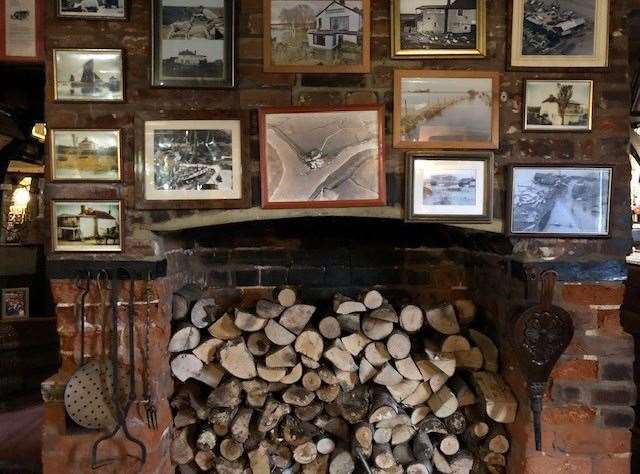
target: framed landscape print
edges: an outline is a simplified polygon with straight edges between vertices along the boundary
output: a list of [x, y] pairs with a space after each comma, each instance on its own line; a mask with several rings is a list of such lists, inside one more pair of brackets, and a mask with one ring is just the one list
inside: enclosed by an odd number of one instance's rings
[[482, 57], [486, 55], [486, 0], [434, 0], [427, 2], [423, 0], [391, 0], [392, 57], [397, 59], [430, 58]]
[[52, 181], [80, 181], [115, 182], [121, 180], [121, 141], [120, 130], [78, 129], [51, 129], [50, 134], [50, 173]]
[[57, 14], [58, 18], [71, 18], [86, 19], [109, 20], [126, 20], [128, 17], [128, 4], [129, 0], [54, 0], [57, 4]]
[[406, 221], [413, 222], [487, 223], [492, 221], [493, 183], [493, 154], [489, 152], [439, 152], [435, 153], [416, 152], [407, 154], [406, 164], [407, 187], [405, 196]]
[[343, 106], [339, 107], [306, 107], [262, 108], [259, 113], [260, 133], [262, 208], [312, 208], [382, 206], [386, 204], [384, 162], [384, 106]]
[[370, 0], [350, 0], [342, 1], [320, 0], [263, 0], [264, 31], [263, 46], [264, 68], [265, 72], [312, 73], [368, 73], [370, 69]]
[[153, 0], [152, 5], [153, 20], [152, 25], [153, 52], [152, 63], [152, 86], [159, 87], [204, 88], [232, 88], [235, 84], [235, 0]]
[[509, 233], [513, 235], [545, 237], [609, 237], [612, 180], [613, 168], [609, 166], [568, 166], [542, 165], [532, 166], [516, 165], [511, 167], [511, 181], [509, 201]]
[[53, 200], [51, 206], [51, 226], [52, 248], [54, 252], [122, 252], [122, 201], [90, 200]]
[[54, 62], [53, 66], [54, 74], [54, 100], [62, 102], [124, 102], [125, 80], [124, 76], [123, 51], [119, 49], [53, 49]]
[[592, 113], [593, 81], [587, 80], [526, 80], [525, 85], [525, 106], [524, 131], [590, 131], [592, 127]]
[[511, 66], [517, 68], [521, 67], [544, 68], [602, 68], [608, 66], [609, 32], [609, 0], [513, 0], [511, 14]]
[[2, 319], [10, 319], [25, 318], [29, 317], [29, 288], [5, 288], [1, 290], [1, 304], [2, 306], [0, 315]]
[[400, 148], [443, 149], [497, 149], [499, 144], [499, 73], [479, 71], [407, 70], [396, 70], [394, 88], [393, 139], [394, 146]]

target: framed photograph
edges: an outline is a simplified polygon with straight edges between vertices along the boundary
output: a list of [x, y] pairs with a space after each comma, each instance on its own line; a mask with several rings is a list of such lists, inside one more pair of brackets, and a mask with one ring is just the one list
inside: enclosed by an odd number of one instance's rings
[[123, 51], [119, 49], [53, 49], [54, 100], [61, 102], [124, 102], [125, 81], [123, 59]]
[[366, 106], [262, 108], [259, 113], [260, 133], [262, 207], [267, 209], [274, 208], [317, 208], [369, 206], [384, 206], [386, 202], [384, 159], [384, 106]]
[[128, 4], [129, 0], [55, 0], [57, 4], [57, 17], [63, 19], [74, 19], [119, 20], [126, 20], [128, 17]]
[[608, 66], [609, 32], [609, 0], [513, 0], [511, 14], [511, 41], [510, 46], [511, 66], [515, 68], [603, 68]]
[[610, 233], [610, 211], [613, 168], [609, 166], [572, 166], [540, 165], [532, 166], [516, 165], [511, 167], [510, 192], [508, 203], [509, 211], [509, 233], [514, 236], [563, 237], [608, 237]]
[[152, 87], [199, 88], [232, 88], [235, 84], [235, 0], [152, 0]]
[[406, 221], [411, 222], [485, 223], [491, 222], [493, 209], [493, 152], [443, 152], [433, 153], [415, 152], [406, 154], [406, 167], [407, 187], [405, 196]]
[[2, 288], [1, 302], [2, 306], [1, 315], [2, 319], [8, 319], [29, 318], [29, 288]]
[[116, 182], [121, 180], [121, 135], [118, 129], [109, 130], [95, 129], [52, 129], [49, 136], [50, 144], [50, 175], [52, 181], [77, 181]]
[[441, 149], [498, 149], [499, 142], [499, 73], [479, 71], [407, 70], [396, 70], [394, 88], [393, 135], [394, 148]]
[[52, 248], [55, 252], [122, 252], [122, 226], [123, 222], [121, 201], [91, 200], [53, 200], [51, 207], [51, 226]]
[[342, 1], [320, 0], [263, 0], [264, 32], [263, 44], [264, 72], [305, 73], [368, 73], [370, 69], [370, 0], [350, 0]]
[[0, 0], [0, 62], [21, 63], [37, 63], [44, 62], [45, 58], [44, 36], [45, 0]]
[[481, 57], [486, 56], [486, 0], [438, 0], [427, 2], [423, 0], [391, 0], [391, 25], [392, 57], [396, 59], [444, 58]]
[[524, 131], [592, 131], [592, 112], [593, 80], [561, 80], [525, 80], [525, 102]]

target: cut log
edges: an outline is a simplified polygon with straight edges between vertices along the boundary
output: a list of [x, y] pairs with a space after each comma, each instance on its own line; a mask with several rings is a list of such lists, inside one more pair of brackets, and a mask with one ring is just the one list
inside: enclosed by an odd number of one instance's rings
[[430, 412], [430, 408], [426, 405], [418, 405], [420, 406], [415, 406], [411, 414], [410, 420], [412, 425], [416, 426], [425, 419]]
[[489, 337], [482, 333], [473, 329], [469, 329], [469, 335], [472, 340], [478, 347], [482, 353], [484, 361], [483, 369], [486, 371], [496, 373], [498, 370], [498, 361], [499, 359], [498, 350], [494, 342]]
[[246, 394], [246, 401], [249, 406], [258, 408], [263, 406], [266, 400], [268, 393], [268, 388], [267, 383], [261, 380], [256, 379], [247, 381], [242, 382], [242, 387]]
[[370, 424], [365, 422], [360, 422], [355, 425], [353, 431], [353, 442], [354, 448], [360, 448], [365, 456], [365, 457], [369, 457], [371, 455], [373, 442], [373, 430]]
[[345, 442], [348, 442], [350, 438], [350, 431], [349, 426], [343, 418], [335, 417], [319, 416], [314, 422], [315, 425], [326, 433], [330, 434]]
[[481, 458], [484, 463], [490, 466], [498, 466], [502, 467], [506, 466], [506, 457], [502, 454], [489, 451], [481, 451]]
[[212, 450], [215, 448], [217, 441], [217, 437], [212, 428], [210, 427], [206, 427], [201, 430], [196, 441], [196, 445], [199, 450]]
[[256, 368], [253, 356], [248, 350], [244, 341], [241, 337], [235, 340], [227, 342], [224, 347], [220, 350], [220, 363], [230, 374], [238, 378], [245, 380], [255, 378], [257, 374]]
[[395, 385], [389, 386], [387, 388], [389, 392], [395, 400], [399, 403], [412, 394], [416, 390], [417, 390], [420, 383], [419, 381], [406, 380], [402, 380], [401, 382]]
[[422, 310], [418, 306], [412, 305], [404, 306], [400, 313], [399, 320], [400, 325], [402, 329], [409, 333], [414, 333], [420, 330], [423, 326], [424, 317]]
[[420, 405], [427, 402], [431, 396], [433, 392], [429, 384], [424, 382], [418, 385], [415, 391], [403, 399], [402, 402], [404, 404], [411, 407]]
[[355, 333], [360, 331], [361, 322], [361, 318], [359, 313], [351, 313], [349, 314], [344, 314], [338, 315], [336, 319], [337, 319], [340, 325], [342, 332], [349, 333]]
[[426, 318], [432, 328], [437, 331], [443, 334], [448, 335], [456, 334], [460, 332], [460, 327], [456, 315], [455, 310], [452, 305], [448, 304], [432, 309], [426, 311]]
[[[302, 384], [305, 389], [309, 391], [313, 392], [317, 390], [321, 387], [322, 382], [319, 376], [316, 372], [312, 371], [308, 371], [303, 375], [302, 380]], [[326, 452], [322, 454], [327, 454]]]
[[219, 384], [223, 378], [226, 373], [222, 366], [217, 363], [210, 363], [203, 366], [202, 370], [196, 375], [193, 378], [207, 385], [212, 388], [216, 388]]
[[474, 464], [474, 460], [472, 455], [468, 451], [460, 449], [455, 455], [453, 455], [449, 461], [453, 474], [468, 474], [472, 471]]
[[274, 297], [277, 302], [281, 305], [286, 308], [293, 306], [297, 300], [297, 294], [294, 288], [288, 287], [279, 287], [274, 290]]
[[331, 362], [337, 369], [345, 371], [353, 372], [358, 370], [358, 366], [350, 353], [335, 346], [333, 346], [324, 352], [324, 357]]
[[517, 410], [517, 402], [513, 394], [502, 378], [498, 375], [490, 372], [481, 371], [479, 372], [473, 372], [472, 377], [476, 393], [480, 400], [487, 415], [492, 419], [500, 423], [514, 423]]
[[250, 426], [251, 420], [253, 413], [253, 409], [249, 408], [241, 408], [232, 422], [231, 427], [231, 432], [233, 439], [239, 443], [245, 444], [249, 437], [250, 431]]
[[355, 469], [355, 465], [353, 457], [348, 451], [341, 451], [339, 452], [335, 452], [331, 460], [329, 467], [329, 474], [351, 474]]
[[476, 403], [476, 397], [474, 393], [467, 384], [461, 377], [455, 375], [447, 381], [447, 384], [457, 398], [460, 407], [468, 406], [472, 405]]
[[307, 330], [301, 333], [297, 338], [295, 342], [295, 350], [299, 353], [304, 355], [316, 361], [320, 361], [324, 347], [323, 338], [317, 331]]
[[373, 394], [369, 420], [370, 424], [375, 424], [383, 420], [387, 420], [396, 417], [399, 411], [399, 408], [397, 403], [388, 392], [387, 390], [381, 389], [374, 389]]
[[215, 433], [219, 437], [223, 437], [228, 435], [230, 429], [231, 423], [237, 412], [237, 408], [229, 408], [225, 409], [212, 409], [209, 413], [208, 420]]
[[278, 317], [281, 315], [285, 308], [283, 305], [264, 299], [262, 299], [257, 302], [256, 307], [256, 315], [261, 318], [268, 319], [273, 319]]
[[268, 367], [277, 368], [287, 368], [294, 367], [297, 363], [297, 354], [291, 345], [287, 345], [274, 351], [267, 355], [265, 359], [265, 363]]
[[296, 417], [303, 421], [308, 422], [316, 418], [322, 412], [324, 408], [322, 403], [316, 401], [307, 406], [301, 407], [295, 407], [294, 410]]
[[286, 403], [281, 403], [275, 400], [271, 399], [265, 404], [265, 407], [259, 419], [258, 427], [258, 431], [265, 433], [275, 428], [284, 416], [290, 413], [290, 406]]
[[240, 406], [241, 385], [237, 380], [233, 379], [228, 382], [219, 386], [210, 392], [207, 401], [207, 406], [210, 408], [231, 408]]
[[415, 428], [409, 425], [402, 424], [397, 426], [392, 429], [391, 445], [394, 446], [400, 444], [405, 443], [412, 439], [416, 432]]
[[371, 341], [370, 339], [366, 337], [362, 332], [356, 332], [348, 336], [340, 338], [345, 349], [354, 356], [358, 356], [361, 352]]
[[433, 456], [434, 448], [432, 441], [428, 432], [423, 429], [419, 429], [413, 437], [412, 441], [413, 457], [420, 463], [429, 465]]
[[448, 353], [439, 352], [437, 353], [429, 353], [431, 364], [438, 368], [448, 376], [450, 377], [454, 375], [456, 368], [456, 358], [454, 354]]
[[247, 453], [248, 458], [251, 471], [252, 474], [270, 474], [271, 472], [270, 460], [268, 454], [267, 447], [263, 444], [261, 442], [257, 448]]
[[434, 474], [434, 468], [430, 461], [428, 464], [416, 463], [411, 464], [407, 466], [406, 470], [406, 474]]
[[328, 316], [319, 321], [318, 328], [321, 334], [324, 338], [332, 340], [340, 337], [341, 331], [340, 323], [334, 316]]
[[332, 402], [337, 399], [340, 393], [340, 387], [337, 385], [325, 385], [318, 389], [316, 392], [317, 397], [324, 402], [328, 403]]
[[243, 474], [244, 468], [243, 463], [239, 462], [230, 461], [222, 457], [217, 457], [214, 461], [216, 472], [218, 474]]
[[249, 351], [252, 355], [257, 356], [262, 356], [266, 354], [271, 348], [271, 344], [269, 340], [263, 332], [254, 332], [248, 336], [246, 341], [247, 347]]
[[433, 433], [442, 434], [446, 435], [448, 432], [444, 422], [432, 414], [428, 414], [419, 424], [419, 429], [424, 431], [428, 433]]
[[367, 418], [371, 396], [371, 392], [368, 385], [360, 385], [357, 387], [350, 391], [343, 391], [336, 401], [338, 406], [340, 415], [348, 422], [352, 425], [363, 421]]
[[303, 366], [309, 369], [314, 370], [319, 369], [321, 365], [319, 361], [316, 361], [304, 355], [300, 355], [300, 359]]
[[297, 385], [292, 385], [282, 394], [282, 398], [284, 402], [290, 405], [297, 406], [307, 406], [312, 403], [315, 398], [315, 393], [306, 391], [304, 388]]
[[374, 367], [381, 367], [391, 359], [389, 352], [385, 344], [381, 342], [372, 342], [365, 347], [364, 355], [368, 362]]
[[446, 436], [440, 441], [439, 448], [444, 455], [451, 456], [458, 452], [460, 448], [460, 443], [455, 435], [451, 434]]
[[332, 453], [335, 449], [335, 443], [330, 437], [324, 437], [319, 439], [316, 443], [316, 449], [318, 453], [323, 454], [328, 454]]
[[333, 302], [333, 309], [335, 313], [340, 315], [354, 313], [361, 313], [366, 311], [367, 309], [364, 304], [358, 301], [353, 300], [345, 296], [340, 294], [335, 294]]
[[198, 300], [194, 305], [191, 311], [190, 316], [191, 321], [194, 326], [200, 329], [203, 329], [209, 326], [215, 319], [219, 310], [214, 298], [204, 298]]
[[236, 308], [235, 311], [235, 317], [234, 322], [235, 326], [243, 331], [248, 332], [254, 332], [259, 331], [263, 329], [267, 323], [267, 319], [262, 318]]
[[473, 322], [475, 318], [476, 314], [476, 305], [470, 300], [461, 300], [463, 299], [454, 301], [453, 305], [454, 305], [459, 323], [464, 326], [467, 326]]
[[411, 446], [409, 442], [399, 444], [395, 445], [392, 449], [393, 455], [397, 463], [404, 466], [411, 464], [415, 462], [415, 458], [413, 454]]
[[373, 310], [378, 308], [384, 303], [384, 299], [382, 295], [379, 291], [375, 290], [370, 290], [365, 292], [361, 297], [361, 299], [366, 308]]
[[186, 406], [178, 410], [174, 417], [174, 427], [177, 429], [183, 428], [190, 425], [196, 424], [198, 420], [195, 411], [192, 407]]
[[456, 398], [446, 385], [432, 395], [428, 402], [428, 404], [434, 415], [440, 418], [445, 418], [449, 416], [458, 409], [458, 403]]
[[493, 423], [486, 437], [487, 447], [489, 451], [500, 454], [505, 454], [509, 451], [510, 443], [504, 428], [501, 424]]
[[342, 391], [349, 391], [353, 390], [358, 383], [358, 376], [357, 372], [350, 372], [346, 371], [336, 370], [335, 372], [338, 383]]
[[299, 363], [286, 373], [286, 374], [280, 381], [280, 383], [290, 385], [298, 382], [302, 378], [303, 370], [302, 365], [303, 364]]
[[257, 367], [257, 373], [260, 378], [268, 382], [279, 382], [286, 374], [286, 368], [273, 368], [265, 366], [258, 364]]
[[189, 324], [184, 324], [179, 327], [179, 329], [174, 332], [169, 342], [168, 351], [174, 353], [188, 351], [197, 347], [200, 342], [200, 331], [195, 327]]
[[267, 338], [272, 342], [277, 345], [284, 346], [291, 344], [295, 341], [296, 337], [297, 336], [274, 320], [269, 320], [264, 328], [264, 332]]
[[422, 381], [423, 377], [420, 371], [411, 356], [406, 358], [397, 360], [394, 363], [397, 371], [406, 379], [411, 380]]
[[465, 432], [467, 425], [466, 417], [460, 411], [456, 411], [444, 419], [445, 426], [450, 434], [459, 435], [463, 434]]
[[369, 317], [365, 317], [362, 321], [362, 332], [370, 339], [374, 341], [379, 341], [384, 339], [392, 333], [394, 325], [393, 323], [379, 319]]
[[238, 328], [234, 324], [233, 320], [229, 314], [225, 314], [215, 321], [208, 329], [209, 332], [212, 336], [226, 341], [235, 339], [242, 335], [242, 331]]
[[221, 441], [219, 448], [220, 453], [223, 457], [229, 461], [234, 461], [241, 457], [244, 452], [243, 445], [231, 438], [226, 438]]
[[453, 471], [449, 463], [442, 453], [435, 447], [433, 454], [432, 463], [439, 473], [446, 474], [452, 474]]
[[389, 304], [385, 304], [370, 312], [369, 315], [370, 318], [378, 319], [383, 321], [387, 321], [392, 323], [396, 323], [399, 321], [397, 313], [393, 307]]
[[411, 349], [411, 342], [408, 336], [403, 332], [399, 331], [395, 331], [387, 340], [387, 348], [390, 355], [396, 360], [400, 359], [404, 359], [410, 355]]
[[482, 353], [479, 348], [475, 347], [468, 351], [460, 351], [454, 353], [455, 358], [457, 367], [467, 369], [474, 370], [478, 370], [482, 369], [484, 360]]
[[176, 431], [170, 446], [170, 456], [173, 463], [180, 465], [187, 464], [194, 460], [195, 453], [189, 442], [189, 439], [191, 431], [190, 427], [186, 427]]
[[296, 447], [293, 452], [293, 457], [295, 461], [301, 464], [308, 464], [312, 462], [316, 459], [318, 453], [314, 442], [310, 441]]
[[202, 371], [203, 367], [202, 361], [192, 354], [178, 354], [171, 362], [171, 370], [173, 375], [179, 380], [183, 382], [190, 378], [195, 377]]
[[197, 357], [204, 363], [206, 364], [212, 361], [220, 348], [224, 345], [224, 341], [216, 338], [210, 338], [200, 343], [197, 347], [193, 349], [192, 353]]
[[173, 294], [172, 299], [172, 320], [181, 320], [185, 319], [195, 301], [202, 297], [203, 290], [199, 286], [192, 284], [188, 284]]
[[403, 378], [390, 363], [386, 363], [380, 370], [377, 375], [373, 378], [373, 382], [377, 384], [387, 386], [396, 385], [400, 383], [403, 379]]
[[300, 304], [295, 305], [287, 308], [282, 314], [279, 320], [279, 324], [286, 328], [294, 334], [299, 335], [304, 329], [316, 310], [315, 306]]
[[452, 352], [467, 351], [471, 350], [471, 345], [466, 337], [456, 334], [446, 337], [442, 343], [440, 349], [441, 352]]
[[366, 359], [361, 359], [358, 374], [360, 382], [363, 384], [370, 380], [376, 376], [379, 371], [371, 365]]
[[392, 452], [390, 444], [384, 443], [386, 444], [374, 444], [372, 451], [372, 458], [375, 465], [383, 469], [389, 469], [395, 465], [395, 459]]

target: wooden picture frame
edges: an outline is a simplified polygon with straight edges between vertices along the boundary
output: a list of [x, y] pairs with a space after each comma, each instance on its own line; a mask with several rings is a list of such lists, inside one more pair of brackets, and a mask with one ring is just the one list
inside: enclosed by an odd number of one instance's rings
[[[418, 152], [407, 152], [405, 160], [406, 185], [405, 200], [405, 222], [450, 223], [491, 223], [493, 216], [493, 193], [494, 155], [490, 152]], [[416, 202], [420, 194], [416, 192], [419, 187], [422, 192], [422, 203]], [[477, 212], [472, 212], [474, 206]]]
[[[490, 150], [499, 148], [500, 73], [492, 71], [409, 70], [395, 70], [394, 75], [393, 144], [395, 148], [416, 149], [469, 149]], [[410, 94], [433, 94], [435, 97], [425, 98], [434, 105], [415, 105], [416, 110], [410, 112], [414, 115], [408, 119], [403, 117], [409, 110], [409, 102], [403, 95], [403, 81], [417, 89]], [[449, 139], [422, 139], [423, 131], [428, 135], [430, 129], [439, 130], [442, 136], [461, 137]], [[451, 117], [458, 125], [446, 125], [448, 118], [443, 112], [447, 108], [455, 111]], [[417, 136], [416, 140], [407, 139], [406, 130], [411, 125], [411, 133]], [[447, 99], [441, 103], [436, 94], [447, 95]], [[473, 130], [468, 127], [480, 127], [480, 120], [484, 120], [483, 129]], [[434, 86], [441, 87], [442, 92], [432, 90]], [[439, 120], [441, 124], [430, 124], [434, 119]], [[421, 89], [420, 82], [424, 82], [426, 89]], [[464, 139], [468, 135], [474, 139]], [[421, 98], [416, 96], [415, 103]], [[469, 80], [467, 85], [462, 81]], [[440, 110], [432, 110], [435, 106]]]
[[[30, 318], [29, 305], [29, 287], [23, 287], [21, 288], [3, 288], [1, 291], [1, 305], [0, 319], [6, 320], [25, 319]], [[18, 307], [13, 307], [9, 310], [8, 306], [12, 303], [12, 294], [18, 294], [22, 293], [22, 308]], [[12, 314], [17, 311], [24, 314]]]
[[[251, 204], [251, 188], [249, 154], [249, 133], [247, 129], [249, 121], [249, 111], [234, 112], [214, 110], [210, 111], [178, 111], [144, 112], [137, 113], [135, 119], [135, 185], [136, 209], [221, 209], [248, 208]], [[203, 189], [202, 196], [191, 195], [187, 198], [171, 197], [168, 192], [166, 196], [159, 195], [152, 197], [147, 194], [149, 174], [147, 163], [151, 158], [147, 156], [147, 147], [151, 145], [145, 130], [155, 127], [154, 123], [164, 123], [179, 127], [186, 126], [190, 123], [196, 127], [191, 130], [203, 130], [199, 128], [208, 124], [218, 126], [227, 122], [238, 125], [232, 135], [232, 149], [240, 156], [232, 158], [232, 174], [235, 166], [239, 163], [239, 169], [235, 170], [234, 183], [238, 183], [239, 197], [209, 197], [215, 193]], [[239, 144], [233, 145], [235, 137], [239, 140]]]
[[40, 63], [45, 62], [45, 43], [44, 36], [46, 9], [46, 0], [21, 0], [17, 2], [13, 0], [0, 0], [0, 63], [15, 63], [19, 64]]
[[[354, 105], [350, 106], [316, 106], [268, 107], [259, 109], [260, 148], [262, 208], [269, 209], [372, 207], [386, 205], [386, 181], [384, 164], [385, 152], [384, 105]], [[358, 190], [352, 194], [360, 193], [358, 199], [341, 197], [349, 193], [340, 187], [347, 182], [337, 174], [347, 171], [353, 174], [362, 170]], [[342, 137], [340, 131], [342, 126], [349, 130], [355, 130], [356, 137]], [[335, 126], [337, 116], [343, 115], [342, 121], [353, 120], [355, 127], [346, 127], [343, 122]], [[304, 128], [310, 125], [321, 127], [303, 137]], [[294, 160], [290, 168], [281, 167], [281, 161], [287, 158]], [[372, 152], [377, 163], [367, 163], [370, 158], [362, 154]], [[348, 150], [349, 155], [340, 157], [339, 149]], [[301, 116], [297, 120], [289, 121], [287, 116]], [[295, 183], [291, 180], [301, 178], [307, 181]], [[272, 186], [271, 178], [278, 181], [278, 186]], [[283, 155], [274, 155], [284, 146]], [[320, 135], [320, 128], [325, 128], [325, 135]], [[300, 173], [294, 173], [294, 168], [299, 169]], [[288, 176], [283, 173], [289, 169]], [[334, 187], [323, 186], [328, 183]]]
[[[475, 13], [469, 14], [453, 5], [449, 8], [454, 10], [456, 15], [464, 19], [469, 24], [461, 26], [456, 25], [457, 31], [453, 32], [443, 32], [443, 43], [453, 44], [452, 38], [448, 38], [445, 33], [460, 35], [466, 40], [471, 36], [475, 37], [474, 45], [463, 48], [449, 48], [442, 46], [429, 48], [425, 47], [403, 47], [402, 43], [403, 35], [409, 35], [418, 36], [418, 15], [423, 14], [427, 7], [419, 13], [415, 12], [416, 18], [407, 20], [403, 23], [402, 0], [392, 0], [390, 11], [391, 37], [391, 54], [393, 59], [431, 59], [482, 58], [486, 56], [487, 33], [486, 28], [487, 7], [486, 0], [475, 0]], [[465, 32], [467, 26], [470, 30], [475, 28], [475, 34]], [[449, 11], [444, 14], [447, 18], [454, 13]], [[416, 31], [409, 32], [405, 30], [415, 28]], [[420, 43], [420, 38], [416, 37], [414, 41]], [[447, 10], [448, 5], [441, 8]], [[412, 26], [415, 21], [416, 27]]]
[[[614, 167], [610, 165], [576, 164], [544, 164], [510, 165], [508, 169], [508, 185], [506, 213], [507, 235], [511, 237], [544, 238], [610, 238], [611, 232], [612, 188], [614, 177]], [[608, 171], [608, 183], [605, 190], [600, 186], [600, 196], [588, 196], [588, 187], [597, 176], [592, 179], [587, 173], [597, 173], [599, 169]], [[593, 212], [597, 205], [601, 211], [600, 221], [604, 221], [604, 228], [597, 231], [579, 231], [580, 227], [584, 228], [593, 224], [590, 219], [598, 222], [598, 214]], [[544, 194], [545, 200], [542, 209], [535, 209], [537, 203], [527, 199], [526, 193], [530, 191], [537, 192], [535, 201], [540, 202]], [[516, 175], [524, 170], [533, 173], [534, 178]], [[561, 170], [565, 175], [549, 176], [549, 170]], [[554, 229], [553, 231], [535, 230], [541, 226]], [[515, 191], [520, 182], [525, 183], [522, 191]], [[606, 202], [604, 204], [602, 194], [606, 192]]]
[[[548, 79], [528, 79], [524, 81], [523, 131], [528, 132], [592, 132], [594, 109], [593, 105], [594, 91], [594, 81], [578, 79]], [[586, 103], [576, 102], [571, 102], [572, 97], [577, 99], [573, 87], [580, 84], [587, 86], [586, 97]], [[568, 86], [572, 85], [572, 90], [569, 95], [563, 94], [561, 86]], [[583, 110], [587, 116], [585, 125], [575, 123], [582, 120]], [[536, 102], [530, 106], [531, 96], [536, 96]], [[551, 89], [545, 85], [551, 86], [556, 83], [556, 90]], [[561, 124], [568, 121], [574, 120], [574, 124]], [[585, 91], [581, 91], [580, 98], [585, 95]], [[549, 124], [534, 122], [550, 122]], [[535, 109], [541, 110], [536, 114]], [[565, 101], [569, 103], [564, 105]]]
[[[363, 8], [359, 11], [332, 0], [301, 0], [297, 3], [306, 5], [309, 19], [305, 32], [296, 31], [295, 27], [288, 27], [284, 22], [277, 33], [272, 31], [272, 8], [274, 2], [278, 3], [274, 6], [284, 9], [279, 3], [289, 4], [294, 2], [279, 0], [263, 0], [263, 53], [264, 71], [272, 73], [369, 73], [371, 68], [370, 59], [371, 12], [369, 0], [359, 0]], [[311, 52], [315, 55], [317, 64], [298, 64], [286, 63], [278, 64], [278, 60], [274, 60], [274, 49], [277, 55], [307, 54]], [[356, 49], [360, 47], [361, 60], [357, 63], [331, 64], [322, 64], [335, 60], [337, 54], [353, 56]], [[330, 27], [337, 21], [329, 17], [334, 13], [329, 13], [332, 8], [337, 15], [349, 18], [345, 31], [342, 26]], [[279, 38], [283, 39], [273, 48], [272, 42]], [[291, 37], [299, 37], [292, 46]], [[318, 19], [323, 14], [328, 17]], [[293, 49], [294, 45], [298, 45], [296, 50]], [[323, 29], [328, 25], [330, 29]], [[314, 26], [310, 27], [312, 20]]]
[[122, 0], [123, 4], [123, 11], [122, 15], [117, 15], [105, 10], [109, 9], [110, 11], [113, 2], [110, 2], [109, 7], [105, 7], [105, 9], [102, 13], [98, 12], [93, 12], [69, 11], [65, 12], [63, 5], [64, 0], [54, 0], [56, 5], [56, 17], [59, 19], [69, 19], [92, 20], [123, 21], [128, 21], [130, 12], [130, 0]]
[[[173, 5], [163, 6], [163, 0], [152, 0], [151, 11], [152, 24], [151, 33], [151, 86], [161, 88], [216, 88], [223, 89], [235, 87], [236, 77], [236, 31], [237, 27], [236, 8], [236, 0], [223, 0], [222, 27], [216, 11], [219, 7], [206, 8], [208, 0], [203, 0], [200, 7], [190, 6], [181, 7]], [[208, 69], [211, 73], [216, 67], [216, 61], [209, 61], [220, 47], [222, 48], [222, 71], [219, 77], [207, 78], [204, 74]], [[163, 24], [164, 16], [163, 8], [172, 9], [184, 9], [185, 11], [172, 11], [166, 16], [181, 18], [167, 25]], [[168, 69], [174, 73], [164, 73]], [[195, 17], [201, 18], [197, 23]], [[204, 7], [202, 12], [197, 11]], [[163, 38], [166, 32], [167, 38]]]

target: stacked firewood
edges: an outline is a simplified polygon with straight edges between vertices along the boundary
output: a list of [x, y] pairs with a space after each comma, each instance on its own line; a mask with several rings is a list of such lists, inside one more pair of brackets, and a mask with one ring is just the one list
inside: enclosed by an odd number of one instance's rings
[[477, 311], [471, 300], [461, 300], [426, 310], [414, 305], [403, 306], [399, 312], [376, 290], [364, 292], [357, 300], [336, 294], [329, 311], [320, 315], [315, 306], [299, 303], [295, 289], [276, 289], [273, 300], [260, 300], [251, 312], [238, 309], [224, 313], [212, 298], [194, 298], [198, 293], [187, 288], [175, 295], [174, 308], [175, 330], [168, 349], [174, 354], [171, 364], [172, 373], [180, 382], [173, 400], [175, 432], [171, 448], [172, 461], [184, 472], [206, 472], [267, 474], [271, 472], [344, 474], [368, 469], [376, 473], [504, 473], [509, 441], [502, 424], [513, 422], [518, 403], [498, 373], [498, 350], [490, 338], [471, 327]]

